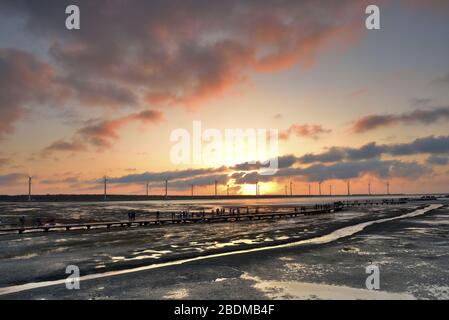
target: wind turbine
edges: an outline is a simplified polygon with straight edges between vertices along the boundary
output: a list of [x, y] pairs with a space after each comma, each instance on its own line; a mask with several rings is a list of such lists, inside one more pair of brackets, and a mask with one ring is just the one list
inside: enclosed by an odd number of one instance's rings
[[218, 194], [217, 191], [217, 180], [214, 181], [215, 191], [215, 196], [216, 198]]
[[104, 201], [108, 200], [107, 199], [107, 180], [108, 182], [107, 177], [105, 174], [104, 179]]
[[32, 176], [29, 175], [28, 178], [28, 201], [32, 201], [31, 195], [32, 181]]
[[168, 180], [165, 180], [165, 198], [169, 197], [168, 196]]

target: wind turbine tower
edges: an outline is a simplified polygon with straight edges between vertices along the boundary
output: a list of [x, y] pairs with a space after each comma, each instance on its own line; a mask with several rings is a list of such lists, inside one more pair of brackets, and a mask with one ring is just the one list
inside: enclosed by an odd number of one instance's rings
[[218, 194], [217, 191], [217, 180], [214, 181], [215, 192], [215, 196], [216, 198]]
[[105, 176], [104, 179], [104, 201], [108, 200], [107, 199], [107, 176]]
[[165, 180], [165, 198], [169, 197], [168, 196], [168, 180]]
[[32, 182], [32, 178], [30, 175], [28, 178], [28, 201], [29, 201], [33, 200], [31, 198], [31, 190]]

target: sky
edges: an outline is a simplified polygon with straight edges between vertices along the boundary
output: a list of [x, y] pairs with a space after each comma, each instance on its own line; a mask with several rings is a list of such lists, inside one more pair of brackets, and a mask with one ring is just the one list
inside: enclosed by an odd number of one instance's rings
[[[214, 180], [218, 181], [220, 194], [225, 194], [227, 184], [232, 194], [255, 194], [255, 184], [260, 183], [261, 194], [283, 194], [291, 182], [295, 194], [317, 193], [320, 182], [323, 194], [345, 194], [350, 180], [352, 193], [367, 193], [369, 183], [372, 193], [385, 193], [387, 181], [394, 193], [416, 193], [449, 192], [449, 2], [442, 0], [323, 1], [299, 0], [239, 0], [217, 1], [189, 0], [111, 0], [107, 1], [23, 0], [2, 0], [0, 4], [0, 194], [23, 194], [27, 192], [27, 176], [33, 176], [33, 194], [102, 193], [102, 177], [108, 176], [110, 193], [145, 194], [148, 182], [151, 194], [162, 194], [166, 178], [171, 194], [190, 194], [192, 184], [196, 195], [214, 193]], [[171, 154], [176, 143], [169, 138], [178, 128], [193, 133], [194, 121], [200, 121], [203, 129], [215, 129], [223, 133], [228, 129], [275, 129], [279, 132], [278, 151], [270, 155], [279, 159], [279, 170], [273, 175], [261, 175], [260, 165], [228, 161], [214, 162], [205, 157], [201, 163], [175, 163]], [[365, 7], [375, 3], [380, 9], [380, 30], [367, 30]], [[67, 30], [65, 8], [73, 3], [80, 8], [80, 30]], [[203, 138], [202, 144], [205, 148], [210, 142]]]

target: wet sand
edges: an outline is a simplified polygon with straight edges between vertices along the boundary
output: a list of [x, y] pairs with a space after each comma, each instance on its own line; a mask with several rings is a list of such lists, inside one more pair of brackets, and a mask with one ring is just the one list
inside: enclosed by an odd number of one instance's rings
[[[447, 270], [449, 246], [447, 239], [449, 214], [445, 206], [422, 216], [386, 222], [370, 226], [356, 235], [333, 242], [316, 245], [308, 245], [199, 260], [183, 264], [81, 282], [81, 290], [67, 290], [64, 285], [41, 288], [0, 296], [1, 299], [182, 299], [304, 299], [315, 298], [372, 299], [385, 298], [400, 299], [423, 298], [446, 298], [449, 279]], [[114, 231], [55, 233], [43, 235], [10, 235], [0, 238], [0, 261], [1, 287], [33, 282], [59, 279], [63, 278], [66, 264], [75, 264], [80, 267], [82, 275], [137, 267], [198, 256], [286, 243], [316, 237], [344, 227], [367, 221], [397, 216], [415, 210], [419, 203], [399, 207], [380, 207], [367, 210], [357, 210], [315, 217], [306, 217], [268, 222], [247, 222], [236, 224], [225, 224], [181, 226]], [[379, 265], [381, 272], [381, 292], [365, 290], [365, 267], [370, 261]]]

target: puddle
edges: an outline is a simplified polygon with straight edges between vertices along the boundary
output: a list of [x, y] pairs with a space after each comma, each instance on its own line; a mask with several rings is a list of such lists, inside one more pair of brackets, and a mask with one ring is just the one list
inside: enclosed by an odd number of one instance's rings
[[377, 290], [372, 290], [325, 284], [310, 283], [293, 281], [266, 281], [246, 273], [241, 276], [241, 279], [255, 282], [253, 287], [261, 291], [270, 299], [283, 299], [306, 300], [314, 299], [335, 300], [416, 300], [413, 295], [406, 293], [395, 293]]

